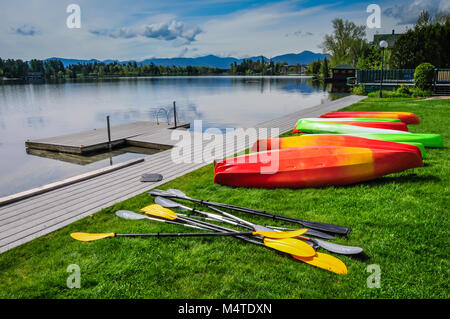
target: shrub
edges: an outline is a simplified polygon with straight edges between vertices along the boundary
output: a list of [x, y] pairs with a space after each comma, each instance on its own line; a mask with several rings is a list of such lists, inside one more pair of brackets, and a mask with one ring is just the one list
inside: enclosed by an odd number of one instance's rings
[[351, 88], [351, 94], [356, 95], [366, 95], [365, 90], [365, 89], [364, 85], [358, 85], [360, 86], [355, 86]]
[[423, 90], [431, 89], [434, 75], [434, 71], [435, 67], [432, 64], [428, 63], [421, 63], [415, 70], [414, 77], [414, 81], [415, 85], [418, 89]]
[[[382, 93], [383, 97], [386, 98], [406, 98], [411, 96], [408, 94], [400, 93], [394, 90], [395, 91], [387, 91], [383, 90]], [[370, 97], [379, 97], [379, 90], [373, 92], [371, 92], [367, 95]]]
[[397, 90], [397, 93], [409, 95], [411, 94], [410, 88], [409, 87], [405, 85], [401, 85]]
[[430, 90], [421, 90], [417, 88], [414, 88], [411, 93], [413, 97], [429, 97], [433, 95], [433, 92]]

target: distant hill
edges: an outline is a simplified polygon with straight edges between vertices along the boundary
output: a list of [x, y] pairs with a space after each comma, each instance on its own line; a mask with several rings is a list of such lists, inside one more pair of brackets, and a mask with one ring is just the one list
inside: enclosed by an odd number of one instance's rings
[[[156, 58], [146, 59], [142, 61], [135, 61], [138, 65], [147, 65], [153, 63], [156, 65], [169, 66], [195, 66], [214, 67], [224, 69], [229, 69], [231, 64], [235, 61], [238, 65], [245, 59], [240, 59], [232, 57], [220, 57], [213, 55], [200, 56], [202, 57], [188, 58], [181, 57], [177, 58]], [[310, 51], [304, 51], [297, 54], [293, 53], [276, 56], [271, 59], [275, 62], [285, 62], [290, 65], [301, 64], [309, 64], [312, 62], [330, 56], [319, 53], [315, 53]], [[65, 67], [70, 65], [79, 63], [83, 64], [92, 63], [111, 63], [116, 62], [122, 64], [126, 64], [133, 61], [103, 60], [103, 61], [95, 59], [86, 60], [74, 59], [70, 59], [53, 57], [46, 60], [60, 60]], [[245, 58], [246, 59], [250, 59], [254, 61], [261, 59], [261, 56]], [[264, 57], [265, 61], [269, 61], [269, 58]]]

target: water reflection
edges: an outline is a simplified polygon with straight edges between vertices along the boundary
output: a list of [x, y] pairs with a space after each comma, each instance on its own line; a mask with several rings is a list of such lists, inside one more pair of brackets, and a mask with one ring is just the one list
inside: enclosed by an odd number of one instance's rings
[[[119, 154], [95, 162], [82, 165], [68, 161], [55, 160], [28, 154], [23, 143], [28, 139], [44, 138], [107, 126], [105, 116], [110, 115], [111, 126], [136, 121], [156, 121], [156, 109], [167, 108], [171, 122], [173, 118], [172, 102], [176, 100], [178, 121], [183, 122], [191, 122], [195, 119], [203, 119], [204, 129], [215, 127], [222, 129], [229, 127], [248, 127], [263, 121], [319, 104], [335, 97], [321, 84], [303, 77], [207, 77], [159, 77], [118, 79], [84, 82], [71, 82], [48, 84], [18, 84], [0, 85], [0, 197], [108, 165], [111, 159], [116, 163], [143, 155], [130, 152]], [[160, 120], [165, 122], [164, 116], [160, 115]]]

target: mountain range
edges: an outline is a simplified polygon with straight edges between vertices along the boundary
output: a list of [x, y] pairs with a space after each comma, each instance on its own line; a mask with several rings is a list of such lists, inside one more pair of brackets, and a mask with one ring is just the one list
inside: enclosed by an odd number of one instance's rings
[[[148, 65], [152, 63], [156, 65], [169, 66], [178, 66], [183, 67], [188, 65], [193, 66], [214, 67], [224, 69], [229, 69], [231, 64], [235, 62], [239, 65], [244, 59], [256, 61], [261, 59], [261, 56], [256, 56], [247, 58], [221, 57], [213, 55], [208, 55], [192, 58], [181, 57], [169, 58], [151, 58], [140, 61], [130, 60], [126, 61], [112, 60], [102, 60], [92, 59], [88, 60], [72, 59], [53, 57], [46, 60], [60, 60], [65, 67], [75, 64], [82, 63], [80, 64], [95, 63], [107, 63], [105, 64], [116, 62], [120, 64], [126, 64], [130, 62], [135, 62], [139, 65]], [[303, 51], [297, 54], [293, 53], [276, 56], [272, 58], [272, 62], [285, 62], [289, 65], [301, 64], [305, 65], [317, 60], [326, 58], [329, 59], [329, 55], [326, 54], [316, 53], [309, 51]], [[269, 58], [264, 57], [265, 62], [269, 61]]]

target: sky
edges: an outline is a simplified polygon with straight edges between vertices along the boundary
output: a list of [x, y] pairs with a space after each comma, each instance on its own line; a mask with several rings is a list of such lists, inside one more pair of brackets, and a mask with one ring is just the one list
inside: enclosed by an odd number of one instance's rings
[[[380, 8], [381, 28], [366, 28], [367, 39], [372, 40], [374, 33], [403, 33], [415, 22], [421, 11], [425, 9], [432, 13], [439, 11], [450, 12], [450, 0], [418, 0], [376, 1], [345, 0], [339, 1], [288, 0], [282, 1], [256, 0], [195, 0], [191, 1], [171, 0], [107, 0], [0, 0], [0, 57], [29, 60], [33, 58], [42, 59], [53, 57], [84, 59], [98, 59], [141, 60], [154, 57], [194, 57], [212, 54], [219, 56], [231, 56], [239, 58], [260, 55], [271, 57], [288, 53], [296, 53], [306, 50], [322, 52], [320, 46], [325, 35], [332, 32], [331, 21], [335, 18], [349, 19], [359, 25], [366, 25], [367, 19], [372, 12], [366, 12], [369, 4], [377, 4]], [[69, 28], [66, 21], [73, 12], [66, 9], [72, 4], [76, 4], [80, 9], [80, 28]]]

